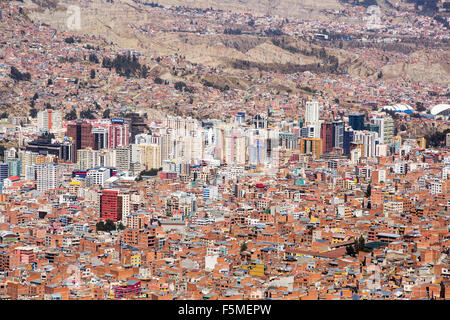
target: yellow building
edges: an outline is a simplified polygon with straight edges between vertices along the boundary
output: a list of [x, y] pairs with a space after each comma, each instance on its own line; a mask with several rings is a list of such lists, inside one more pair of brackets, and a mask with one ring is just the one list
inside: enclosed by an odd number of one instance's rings
[[426, 140], [423, 136], [422, 138], [420, 138], [416, 140], [419, 147], [419, 148], [424, 149], [426, 149]]
[[133, 266], [140, 266], [141, 262], [141, 255], [139, 254], [135, 254], [130, 257], [130, 264]]
[[69, 194], [73, 195], [77, 195], [78, 193], [79, 188], [80, 188], [82, 183], [79, 181], [71, 181], [69, 185]]
[[265, 271], [266, 267], [265, 264], [257, 262], [253, 262], [249, 265], [244, 265], [243, 264], [242, 269], [247, 270], [249, 271], [249, 275], [252, 276], [258, 276], [262, 277], [265, 275]]
[[300, 141], [300, 152], [303, 154], [311, 154], [315, 157], [313, 158], [318, 158], [321, 156], [322, 152], [322, 140], [319, 138], [302, 138]]

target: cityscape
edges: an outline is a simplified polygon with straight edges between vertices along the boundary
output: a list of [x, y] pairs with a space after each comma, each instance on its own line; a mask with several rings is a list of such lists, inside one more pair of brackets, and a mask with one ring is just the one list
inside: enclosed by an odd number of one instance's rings
[[378, 0], [371, 1], [329, 0], [322, 2], [280, 0], [266, 6], [265, 1], [189, 1], [165, 0], [150, 2], [134, 0], [26, 0], [0, 2], [0, 300], [450, 300], [450, 98], [449, 1]]

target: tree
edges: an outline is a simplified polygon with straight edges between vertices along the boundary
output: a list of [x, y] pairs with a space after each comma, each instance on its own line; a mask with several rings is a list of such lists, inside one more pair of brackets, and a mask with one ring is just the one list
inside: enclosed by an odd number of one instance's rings
[[89, 57], [89, 61], [95, 63], [99, 63], [99, 60], [96, 54], [95, 53], [91, 53]]
[[44, 140], [49, 142], [56, 137], [55, 136], [53, 133], [45, 132], [41, 134], [38, 138], [38, 140]]
[[117, 74], [122, 76], [131, 77], [131, 76], [136, 77], [146, 78], [148, 75], [148, 67], [140, 64], [136, 55], [126, 54], [121, 55], [117, 55], [112, 61], [110, 58], [105, 57], [102, 62], [102, 67], [110, 69], [114, 68]]
[[365, 240], [363, 236], [361, 235], [357, 241], [356, 239], [355, 246], [355, 252], [358, 253], [360, 251], [364, 251], [365, 247]]
[[93, 68], [90, 72], [90, 77], [91, 79], [95, 79], [96, 74], [94, 69]]
[[102, 116], [103, 116], [104, 119], [106, 119], [110, 117], [110, 109], [105, 109]]
[[111, 220], [107, 220], [104, 226], [104, 231], [108, 231], [107, 232], [111, 231], [116, 230], [116, 225]]
[[99, 231], [104, 231], [105, 229], [105, 223], [103, 221], [99, 221], [96, 225], [96, 230]]
[[370, 198], [371, 194], [371, 184], [370, 182], [366, 190], [365, 196], [368, 198]]
[[75, 41], [73, 37], [67, 37], [69, 38], [65, 38], [64, 41], [69, 44], [71, 44], [75, 42]]
[[347, 246], [346, 249], [346, 254], [353, 257], [356, 255], [355, 252], [355, 250], [353, 246], [351, 245], [349, 246]]
[[23, 73], [19, 71], [16, 67], [12, 66], [11, 65], [10, 77], [16, 81], [29, 81], [31, 80], [31, 76], [29, 72]]
[[141, 75], [140, 73], [141, 78], [147, 78], [149, 74], [148, 69], [149, 68], [145, 65], [143, 65], [141, 71]]
[[30, 109], [29, 114], [31, 118], [36, 118], [37, 116], [38, 110], [33, 107], [33, 108]]
[[186, 84], [184, 82], [180, 81], [179, 81], [174, 84], [174, 88], [179, 91], [182, 91], [185, 86], [186, 88]]
[[76, 109], [72, 109], [70, 112], [65, 115], [65, 119], [69, 121], [72, 120], [76, 120], [77, 118], [77, 114], [75, 110]]
[[248, 246], [247, 246], [246, 242], [244, 242], [241, 244], [240, 251], [241, 253], [247, 250]]
[[423, 103], [424, 102], [416, 102], [416, 109], [419, 113], [420, 112], [426, 111], [426, 109]]
[[153, 168], [149, 170], [145, 170], [140, 172], [140, 176], [155, 176], [159, 173], [158, 172], [162, 170], [162, 168], [156, 169], [158, 168]]
[[226, 28], [224, 31], [224, 34], [227, 34], [238, 35], [242, 34], [242, 31], [239, 29]]
[[85, 119], [94, 119], [96, 118], [93, 111], [90, 108], [86, 110], [82, 110], [80, 113], [80, 118]]
[[2, 161], [4, 157], [4, 153], [6, 149], [4, 145], [0, 145], [0, 156], [2, 159]]
[[124, 230], [126, 227], [121, 223], [123, 222], [119, 222], [118, 227], [119, 230]]
[[449, 132], [450, 134], [450, 129], [445, 129], [444, 131], [440, 132], [436, 132], [430, 135], [426, 135], [425, 137], [427, 145], [427, 148], [432, 147], [439, 147], [444, 145], [445, 143], [446, 136]]

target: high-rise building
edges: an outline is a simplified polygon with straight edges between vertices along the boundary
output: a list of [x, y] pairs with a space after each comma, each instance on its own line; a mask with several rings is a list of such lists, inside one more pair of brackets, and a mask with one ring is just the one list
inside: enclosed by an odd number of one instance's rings
[[122, 119], [118, 119], [114, 120], [116, 121], [115, 123], [113, 118], [111, 123], [108, 127], [109, 132], [108, 133], [109, 142], [108, 145], [109, 148], [114, 148], [118, 146], [122, 146], [124, 147], [128, 146], [129, 142], [129, 135], [130, 135], [129, 131], [128, 124], [119, 122], [116, 122]]
[[408, 163], [405, 161], [394, 162], [394, 169], [393, 167], [394, 173], [399, 174], [406, 174], [408, 171]]
[[132, 113], [130, 118], [127, 119], [127, 123], [129, 127], [130, 133], [130, 142], [134, 142], [135, 136], [138, 134], [147, 132], [148, 128], [146, 121], [146, 114], [141, 115], [136, 113]]
[[3, 186], [3, 181], [7, 178], [9, 177], [9, 167], [7, 163], [0, 163], [0, 190]]
[[379, 127], [377, 131], [379, 135], [380, 143], [389, 145], [393, 142], [394, 132], [394, 123], [393, 119], [389, 116], [384, 116], [386, 117], [377, 117], [373, 118], [371, 122]]
[[314, 138], [316, 135], [316, 129], [317, 129], [315, 125], [304, 125], [300, 130], [300, 137], [304, 138], [308, 138], [309, 137]]
[[353, 130], [345, 130], [344, 133], [343, 155], [349, 155], [350, 153], [350, 146], [352, 141], [353, 143], [353, 137], [354, 133]]
[[318, 101], [307, 101], [306, 104], [305, 119], [305, 123], [313, 124], [319, 122], [319, 113], [320, 109]]
[[318, 158], [321, 156], [322, 152], [322, 140], [319, 138], [302, 138], [300, 141], [300, 153], [305, 154], [311, 154], [315, 157], [313, 158]]
[[20, 176], [21, 171], [19, 159], [9, 158], [6, 162], [8, 165], [8, 177], [15, 176]]
[[298, 149], [298, 137], [294, 134], [290, 132], [286, 132], [284, 131], [279, 133], [279, 143], [280, 147], [283, 147], [290, 150]]
[[309, 137], [320, 138], [320, 128], [321, 130], [320, 123], [319, 115], [320, 107], [318, 101], [307, 101], [306, 105], [305, 118], [305, 122], [304, 127], [306, 126], [310, 127], [314, 128], [309, 132]]
[[333, 122], [333, 147], [342, 148], [343, 148], [344, 142], [344, 122], [342, 121], [337, 121]]
[[100, 218], [104, 221], [111, 220], [109, 221], [116, 222], [122, 220], [122, 210], [123, 212], [122, 198], [119, 194], [119, 191], [115, 190], [102, 190], [100, 197]]
[[63, 141], [60, 145], [60, 153], [59, 157], [60, 159], [69, 161], [73, 163], [75, 163], [76, 155], [75, 145], [73, 141]]
[[78, 150], [77, 155], [77, 169], [82, 170], [98, 167], [107, 167], [115, 165], [113, 151], [109, 149], [98, 150], [94, 150], [90, 148]]
[[92, 128], [93, 137], [94, 141], [94, 150], [99, 150], [107, 148], [109, 148], [109, 138], [108, 127], [99, 126], [97, 127]]
[[246, 154], [245, 149], [246, 148], [245, 141], [245, 136], [239, 131], [233, 131], [228, 133], [225, 137], [224, 160], [227, 164], [245, 164], [245, 158]]
[[161, 146], [160, 144], [161, 150], [161, 160], [169, 160], [173, 154], [173, 143], [172, 134], [168, 131], [170, 130], [167, 130], [161, 134], [161, 140], [160, 138]]
[[86, 175], [86, 180], [89, 181], [89, 185], [91, 186], [96, 185], [102, 186], [103, 187], [106, 180], [110, 178], [111, 172], [112, 171], [108, 168], [102, 167], [103, 168], [91, 169], [89, 170]]
[[38, 128], [42, 130], [46, 130], [51, 131], [58, 130], [62, 128], [62, 112], [58, 110], [46, 109], [47, 110], [39, 111], [37, 115], [37, 120]]
[[196, 131], [199, 129], [199, 125], [197, 120], [189, 118], [175, 117], [167, 116], [163, 121], [163, 127], [173, 129], [174, 132], [177, 137], [181, 136], [185, 136], [189, 135], [191, 131]]
[[[113, 154], [114, 152], [114, 166], [120, 171], [129, 171], [130, 169], [131, 158], [132, 156], [132, 151], [133, 147], [128, 146], [130, 147], [119, 147], [115, 149], [114, 148]], [[140, 148], [136, 150], [140, 151]]]
[[256, 114], [258, 115], [255, 115], [252, 121], [254, 128], [259, 129], [263, 129], [267, 128], [268, 122], [267, 117], [264, 115]]
[[332, 151], [333, 145], [333, 124], [329, 122], [325, 122], [321, 124], [321, 131], [322, 149], [322, 153], [327, 153]]
[[362, 144], [362, 152], [361, 156], [363, 157], [372, 158], [370, 157], [375, 157], [376, 153], [376, 145], [379, 144], [378, 132], [363, 131], [355, 131], [354, 134], [354, 141]]
[[362, 148], [356, 147], [352, 149], [351, 148], [350, 155], [351, 162], [356, 163], [358, 162], [362, 155]]
[[4, 160], [7, 161], [9, 159], [15, 159], [17, 156], [17, 150], [13, 147], [10, 148], [4, 151]]
[[43, 155], [52, 155], [66, 161], [75, 162], [76, 153], [75, 152], [75, 146], [74, 142], [66, 139], [64, 141], [56, 143], [52, 143], [47, 140], [38, 140], [33, 141], [29, 142], [25, 150], [38, 154]]
[[249, 131], [248, 142], [249, 164], [253, 165], [257, 165], [262, 164], [266, 161], [267, 155], [267, 144], [266, 146], [267, 139], [266, 130], [258, 130], [254, 129], [251, 131]]
[[74, 142], [76, 152], [77, 150], [90, 148], [94, 150], [94, 136], [92, 132], [92, 125], [88, 122], [79, 120], [74, 123], [68, 123], [67, 129], [66, 136], [71, 137]]
[[21, 171], [20, 174], [21, 177], [25, 177], [26, 175], [26, 167], [29, 166], [30, 166], [35, 163], [35, 160], [37, 156], [37, 154], [30, 151], [19, 150], [18, 153], [20, 164]]
[[35, 174], [36, 180], [36, 185], [37, 191], [42, 192], [53, 189], [57, 188], [61, 182], [63, 174], [62, 168], [60, 165], [50, 162], [46, 162], [46, 163], [34, 165]]
[[349, 114], [349, 125], [351, 126], [353, 130], [364, 130], [364, 123], [365, 117], [364, 113], [351, 113], [353, 114]]
[[141, 160], [140, 162], [145, 166], [146, 170], [154, 169], [158, 169], [162, 167], [161, 156], [161, 148], [156, 144], [140, 144], [137, 146], [138, 150], [141, 150]]

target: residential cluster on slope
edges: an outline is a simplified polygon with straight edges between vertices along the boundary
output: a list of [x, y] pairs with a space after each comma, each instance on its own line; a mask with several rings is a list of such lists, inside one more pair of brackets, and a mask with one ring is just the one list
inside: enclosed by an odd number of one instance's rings
[[[226, 119], [195, 118], [166, 115], [153, 121], [133, 108], [164, 100], [181, 101], [188, 96], [168, 83], [157, 84], [151, 77], [140, 79], [123, 77], [88, 60], [93, 50], [61, 40], [70, 34], [60, 34], [45, 26], [15, 20], [16, 7], [4, 9], [0, 31], [6, 41], [1, 48], [2, 86], [15, 89], [2, 94], [1, 103], [36, 108], [36, 117], [11, 116], [0, 124], [2, 144], [15, 142], [14, 146], [4, 147], [0, 173], [0, 299], [78, 300], [131, 299], [171, 300], [176, 299], [284, 299], [288, 300], [391, 299], [448, 299], [450, 295], [449, 231], [450, 181], [450, 133], [440, 147], [431, 147], [424, 137], [401, 135], [395, 119], [436, 126], [449, 122], [444, 86], [432, 84], [435, 95], [427, 95], [429, 88], [398, 86], [370, 93], [375, 97], [368, 110], [349, 110], [327, 98], [303, 99], [281, 94], [268, 94], [258, 87], [248, 91], [227, 93], [211, 88], [198, 88], [199, 109], [214, 108], [227, 115]], [[345, 97], [350, 91], [365, 98], [366, 83], [358, 78], [339, 82], [306, 72], [295, 75], [267, 74], [268, 78], [298, 78], [307, 83], [320, 82], [325, 86], [335, 86]], [[421, 94], [429, 99], [426, 106], [437, 113], [422, 114], [389, 98], [403, 94], [414, 102]], [[77, 79], [84, 83], [94, 67], [97, 77], [122, 90], [105, 93], [95, 86], [81, 85]], [[110, 109], [109, 116], [66, 118], [72, 107], [79, 111], [96, 110]], [[13, 64], [30, 73], [31, 81], [13, 81], [7, 74]], [[165, 57], [161, 63], [183, 64], [182, 58]], [[104, 49], [95, 51], [100, 58], [113, 56], [114, 52]], [[253, 94], [259, 103], [249, 103], [248, 94]]]

